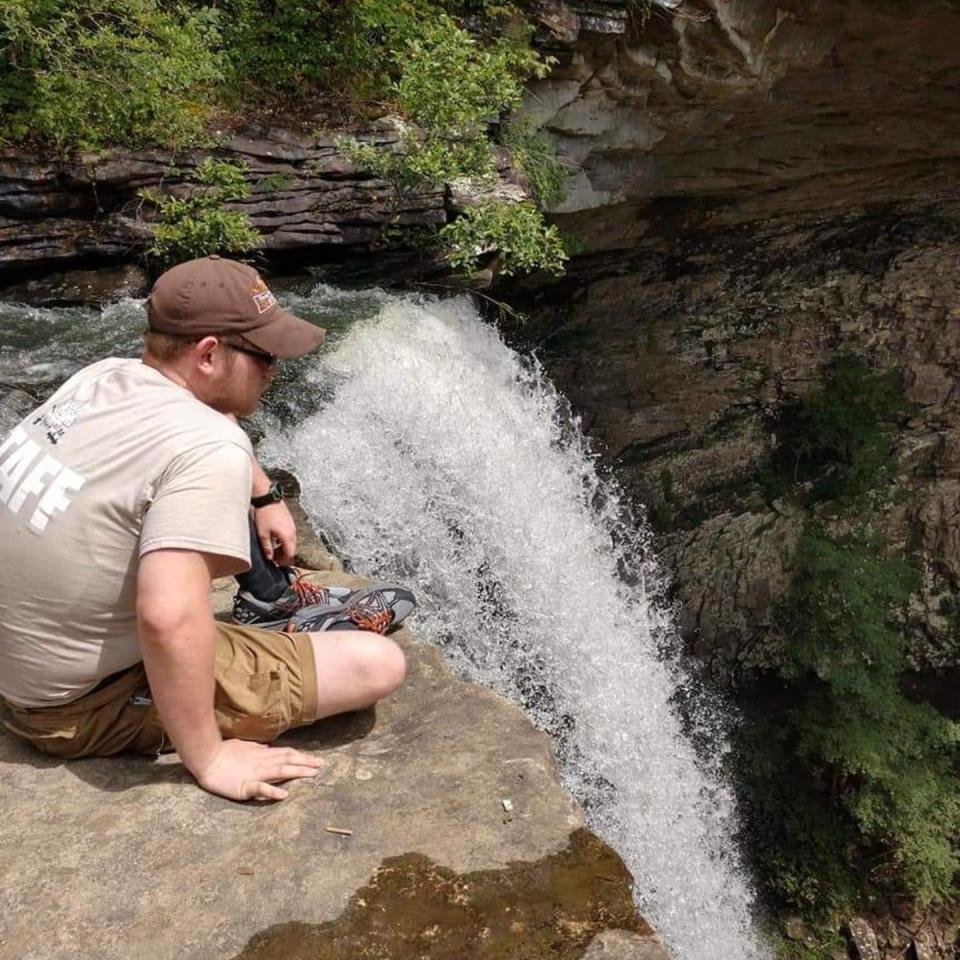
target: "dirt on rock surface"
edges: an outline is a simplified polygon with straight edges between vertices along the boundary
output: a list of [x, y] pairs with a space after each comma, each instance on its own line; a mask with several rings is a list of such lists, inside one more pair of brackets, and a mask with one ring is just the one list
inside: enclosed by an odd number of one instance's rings
[[535, 862], [517, 862], [504, 869], [457, 874], [416, 853], [386, 860], [335, 921], [317, 925], [297, 923], [282, 925], [257, 935], [234, 960], [357, 960], [368, 957], [388, 957], [392, 960], [509, 960], [580, 959], [598, 933], [615, 929], [632, 940], [638, 951], [643, 947], [659, 951], [646, 956], [666, 958], [650, 927], [637, 917], [629, 896], [629, 876], [619, 856], [585, 829], [574, 832], [566, 849]]

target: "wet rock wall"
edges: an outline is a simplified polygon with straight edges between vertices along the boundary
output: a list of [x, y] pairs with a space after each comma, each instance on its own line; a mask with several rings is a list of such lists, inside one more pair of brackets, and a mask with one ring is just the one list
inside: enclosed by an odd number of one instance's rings
[[809, 513], [769, 494], [762, 481], [777, 445], [777, 428], [786, 412], [823, 385], [826, 371], [839, 356], [857, 355], [874, 371], [892, 371], [902, 384], [905, 415], [895, 427], [896, 470], [878, 523], [893, 549], [909, 554], [922, 569], [923, 583], [909, 616], [912, 656], [927, 697], [948, 705], [958, 660], [956, 608], [960, 590], [956, 560], [958, 312], [956, 282], [960, 189], [957, 54], [948, 38], [960, 23], [960, 7], [952, 3], [687, 0], [669, 10], [655, 5], [597, 29], [597, 4], [552, 5], [543, 40], [559, 60], [549, 78], [530, 90], [529, 115], [552, 137], [573, 173], [570, 191], [554, 218], [583, 245], [567, 279], [551, 289], [531, 284], [514, 292], [535, 319], [519, 339], [539, 347], [548, 367], [629, 490], [647, 506], [681, 602], [683, 631], [691, 647], [726, 670], [767, 663], [776, 650], [771, 611], [790, 585], [794, 550]]
[[879, 528], [894, 550], [912, 556], [925, 577], [909, 621], [915, 666], [936, 671], [959, 662], [954, 606], [960, 594], [955, 542], [957, 535], [960, 341], [959, 238], [954, 208], [939, 207], [809, 220], [781, 219], [683, 238], [668, 248], [593, 265], [606, 276], [537, 295], [535, 331], [530, 331], [549, 369], [633, 496], [646, 506], [681, 601], [681, 626], [693, 649], [727, 669], [767, 664], [777, 648], [771, 613], [790, 585], [794, 549], [811, 512], [771, 493], [763, 475], [775, 453], [783, 412], [823, 386], [825, 373], [838, 356], [859, 356], [870, 370], [895, 371], [902, 386], [903, 415], [891, 427], [895, 468], [877, 512]]

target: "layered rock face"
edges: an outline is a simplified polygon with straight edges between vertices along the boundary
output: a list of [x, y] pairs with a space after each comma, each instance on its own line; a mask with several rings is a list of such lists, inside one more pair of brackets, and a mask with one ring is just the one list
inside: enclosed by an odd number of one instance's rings
[[761, 481], [784, 412], [822, 386], [828, 365], [844, 353], [862, 357], [871, 368], [899, 374], [907, 407], [896, 440], [897, 472], [880, 526], [895, 549], [913, 551], [925, 578], [910, 617], [914, 664], [926, 671], [926, 695], [954, 711], [949, 668], [960, 661], [954, 611], [960, 592], [955, 545], [959, 490], [956, 452], [960, 324], [957, 295], [960, 126], [955, 123], [957, 52], [948, 38], [960, 23], [957, 5], [753, 0], [688, 2], [672, 13], [654, 6], [648, 19], [606, 20], [606, 33], [585, 32], [599, 5], [575, 4], [544, 19], [559, 64], [531, 94], [528, 109], [576, 169], [573, 190], [556, 212], [557, 221], [580, 237], [587, 250], [558, 287], [524, 294], [538, 323], [529, 336], [630, 489], [648, 506], [681, 601], [683, 631], [697, 650], [726, 669], [765, 664], [776, 652], [770, 615], [790, 583], [795, 546], [808, 515], [767, 493]]
[[[955, 192], [960, 141], [954, 81], [960, 55], [951, 40], [960, 21], [957, 5], [930, 0], [907, 5], [889, 0], [786, 0], [686, 0], [675, 10], [641, 4], [550, 3], [542, 15], [548, 46], [559, 61], [548, 79], [532, 86], [526, 107], [533, 121], [551, 133], [573, 172], [572, 188], [556, 216], [592, 249], [628, 248], [700, 222], [715, 226], [907, 199], [927, 199]], [[598, 26], [596, 13], [632, 10], [627, 20], [609, 17]]]
[[620, 479], [648, 508], [681, 598], [681, 626], [702, 655], [718, 656], [725, 666], [761, 666], [771, 656], [771, 610], [789, 586], [793, 553], [808, 513], [770, 495], [761, 478], [775, 448], [783, 411], [822, 386], [825, 369], [840, 354], [860, 355], [873, 368], [900, 372], [905, 411], [896, 434], [896, 473], [881, 511], [883, 532], [896, 549], [916, 552], [924, 568], [924, 583], [911, 618], [916, 666], [941, 669], [959, 660], [952, 604], [960, 594], [956, 546], [960, 477], [958, 470], [960, 343], [960, 240], [950, 208], [863, 217], [783, 220], [689, 237], [623, 266], [626, 272], [562, 291], [563, 302], [545, 304], [542, 351], [549, 369], [616, 464]]
[[[136, 259], [148, 244], [149, 228], [141, 217], [143, 204], [138, 192], [146, 188], [163, 188], [175, 192], [186, 190], [194, 168], [206, 157], [206, 152], [175, 154], [165, 151], [121, 151], [82, 156], [71, 162], [47, 162], [17, 149], [0, 150], [0, 277], [17, 277], [27, 273], [85, 263]], [[252, 197], [226, 207], [249, 215], [252, 225], [263, 233], [265, 250], [270, 253], [364, 247], [376, 238], [385, 224], [422, 225], [446, 222], [443, 191], [424, 192], [398, 201], [389, 185], [353, 168], [337, 148], [334, 136], [297, 134], [287, 130], [255, 128], [225, 141], [216, 152], [224, 158], [248, 164]], [[386, 150], [399, 138], [394, 126], [385, 119], [357, 136]]]

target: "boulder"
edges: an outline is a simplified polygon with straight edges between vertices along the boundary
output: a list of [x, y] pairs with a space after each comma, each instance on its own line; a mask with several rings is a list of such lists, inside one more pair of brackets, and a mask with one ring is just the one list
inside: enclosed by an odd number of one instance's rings
[[861, 917], [854, 917], [848, 923], [848, 932], [853, 945], [856, 957], [860, 960], [880, 960], [880, 953], [876, 934], [867, 920]]
[[[292, 783], [290, 798], [278, 804], [237, 804], [202, 792], [172, 753], [155, 759], [130, 755], [65, 763], [39, 754], [6, 732], [0, 733], [0, 882], [5, 904], [0, 916], [0, 960], [127, 960], [217, 960], [355, 958], [363, 955], [405, 958], [581, 957], [668, 960], [668, 955], [633, 906], [631, 877], [618, 855], [585, 829], [582, 813], [560, 787], [549, 739], [534, 729], [521, 710], [496, 694], [453, 677], [437, 649], [420, 644], [404, 628], [394, 635], [407, 654], [409, 670], [404, 688], [373, 710], [334, 718], [284, 736], [281, 741], [319, 755], [325, 763], [317, 779]], [[321, 582], [362, 583], [358, 578], [330, 571], [316, 575]], [[217, 603], [222, 611], [233, 587], [224, 584]]]

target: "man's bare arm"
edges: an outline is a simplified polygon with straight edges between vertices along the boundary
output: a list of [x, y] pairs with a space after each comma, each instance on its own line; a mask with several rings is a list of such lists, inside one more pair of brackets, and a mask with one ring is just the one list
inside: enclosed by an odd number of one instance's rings
[[142, 558], [138, 568], [137, 611], [140, 645], [152, 695], [163, 727], [186, 766], [205, 790], [233, 799], [284, 799], [288, 793], [273, 783], [315, 775], [321, 762], [316, 758], [289, 748], [275, 748], [240, 740], [221, 740], [213, 709], [216, 630], [210, 607], [209, 593], [211, 577], [229, 572], [216, 557], [187, 550], [157, 550]]

